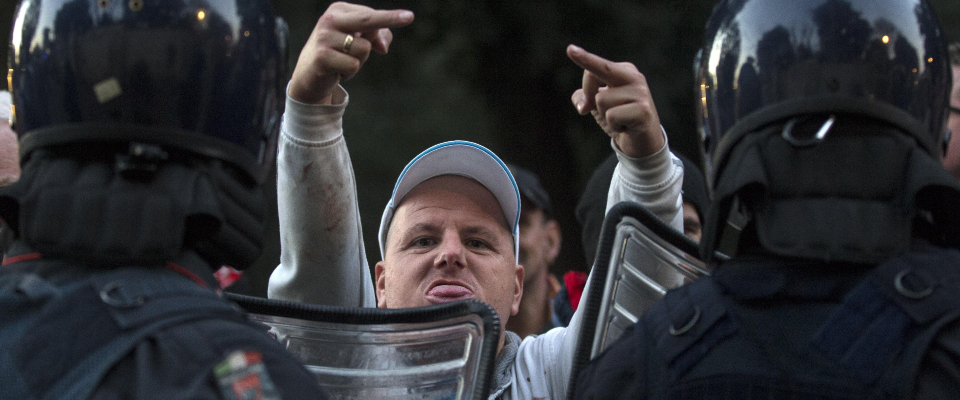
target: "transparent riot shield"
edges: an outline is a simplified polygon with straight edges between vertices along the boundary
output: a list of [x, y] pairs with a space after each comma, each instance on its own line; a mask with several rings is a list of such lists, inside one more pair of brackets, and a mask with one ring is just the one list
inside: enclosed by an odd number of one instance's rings
[[641, 205], [631, 202], [622, 202], [611, 208], [604, 219], [597, 255], [585, 295], [581, 302], [582, 324], [574, 360], [569, 393], [573, 393], [577, 376], [586, 364], [617, 339], [625, 329], [636, 322], [645, 310], [661, 299], [668, 290], [709, 274], [706, 265], [696, 257], [699, 250], [698, 244], [670, 227]]
[[499, 319], [492, 307], [479, 301], [469, 300], [435, 306], [405, 309], [376, 309], [320, 306], [227, 294], [227, 298], [237, 303], [249, 313], [251, 319], [267, 325], [274, 336], [315, 375], [320, 385], [332, 399], [486, 399], [490, 390], [500, 331]]

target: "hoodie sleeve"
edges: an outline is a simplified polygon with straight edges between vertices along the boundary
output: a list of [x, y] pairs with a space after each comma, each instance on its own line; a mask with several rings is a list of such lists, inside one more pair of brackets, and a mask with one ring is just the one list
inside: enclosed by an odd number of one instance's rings
[[[498, 390], [503, 399], [564, 398], [568, 387], [575, 351], [583, 321], [582, 303], [580, 308], [575, 312], [569, 325], [564, 328], [555, 328], [542, 335], [526, 337], [520, 344], [511, 371], [511, 380]], [[610, 141], [620, 161], [612, 177], [606, 209], [621, 201], [632, 201], [640, 203], [677, 230], [682, 232], [682, 205], [681, 192], [683, 173], [682, 163], [671, 153], [667, 144], [657, 152], [646, 157], [638, 158], [627, 157]], [[593, 277], [591, 272], [583, 296], [587, 297], [591, 280], [605, 277]]]
[[651, 211], [667, 224], [678, 231], [683, 233], [682, 216], [682, 201], [681, 192], [683, 180], [683, 164], [669, 149], [664, 131], [664, 146], [656, 152], [646, 157], [636, 158], [625, 156], [611, 139], [611, 145], [616, 153], [619, 162], [612, 177], [605, 212], [621, 201], [631, 201], [639, 203]]
[[336, 105], [312, 105], [299, 102], [288, 97], [278, 145], [278, 175], [277, 182], [281, 253], [280, 263], [269, 279], [268, 298], [316, 304], [361, 307], [375, 307], [375, 295], [363, 244], [354, 172], [342, 131], [342, 117], [349, 99], [343, 91], [344, 103]]

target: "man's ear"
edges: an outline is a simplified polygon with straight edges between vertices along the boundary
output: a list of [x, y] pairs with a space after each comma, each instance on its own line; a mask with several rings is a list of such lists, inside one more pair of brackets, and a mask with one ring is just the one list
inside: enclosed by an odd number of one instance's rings
[[524, 267], [518, 263], [515, 267], [515, 293], [511, 309], [511, 316], [515, 315], [519, 312], [519, 308], [522, 297], [523, 292], [524, 272]]
[[385, 283], [385, 267], [383, 261], [378, 261], [375, 266], [375, 281], [377, 300], [377, 308], [387, 308], [386, 302]]
[[546, 258], [549, 265], [552, 265], [556, 258], [558, 257], [560, 250], [562, 238], [561, 230], [556, 220], [548, 220], [545, 225], [547, 247]]

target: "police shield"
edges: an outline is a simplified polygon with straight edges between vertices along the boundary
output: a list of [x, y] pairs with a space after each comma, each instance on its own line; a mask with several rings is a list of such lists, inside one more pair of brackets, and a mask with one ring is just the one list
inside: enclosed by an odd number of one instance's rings
[[583, 320], [575, 357], [571, 386], [575, 383], [575, 377], [584, 366], [618, 338], [626, 328], [635, 323], [645, 310], [664, 297], [666, 291], [709, 274], [706, 264], [695, 256], [699, 252], [698, 244], [667, 225], [648, 210], [636, 203], [624, 202], [613, 206], [604, 219], [597, 255], [582, 305]]
[[603, 229], [611, 228], [615, 234], [612, 241], [601, 244], [603, 251], [610, 250], [603, 263], [607, 265], [605, 274], [594, 274], [598, 276], [605, 276], [605, 280], [595, 285], [601, 295], [597, 317], [597, 327], [591, 349], [591, 358], [598, 354], [621, 335], [626, 328], [636, 322], [645, 310], [661, 299], [668, 290], [708, 274], [705, 264], [693, 255], [698, 251], [697, 244], [666, 225], [649, 211], [637, 204], [623, 203], [621, 208], [611, 211], [605, 219]]
[[406, 309], [374, 309], [320, 306], [228, 294], [229, 299], [241, 305], [253, 320], [267, 325], [274, 336], [315, 375], [320, 385], [332, 399], [486, 399], [490, 389], [500, 330], [498, 316], [490, 306], [482, 302], [471, 300], [435, 306]]

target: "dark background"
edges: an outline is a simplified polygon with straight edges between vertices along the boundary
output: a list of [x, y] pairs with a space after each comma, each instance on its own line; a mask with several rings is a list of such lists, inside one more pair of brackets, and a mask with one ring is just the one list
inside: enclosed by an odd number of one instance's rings
[[[360, 1], [375, 8], [408, 8], [417, 15], [413, 25], [394, 31], [395, 39], [388, 56], [373, 55], [358, 76], [344, 84], [352, 99], [343, 123], [356, 173], [364, 235], [370, 261], [380, 260], [376, 236], [381, 214], [400, 170], [415, 155], [433, 144], [452, 139], [472, 140], [488, 147], [506, 160], [535, 171], [550, 194], [564, 235], [561, 255], [552, 272], [560, 274], [569, 269], [585, 270], [586, 263], [573, 210], [591, 172], [610, 153], [609, 140], [590, 117], [578, 116], [570, 102], [570, 94], [579, 87], [582, 71], [566, 58], [565, 47], [571, 42], [609, 59], [634, 63], [647, 77], [672, 149], [695, 160], [699, 159], [693, 102], [693, 55], [701, 44], [704, 25], [715, 0], [644, 0], [632, 1], [590, 0], [459, 1], [419, 0], [411, 1]], [[273, 0], [278, 12], [290, 24], [290, 71], [316, 21], [330, 2], [314, 0]], [[265, 189], [272, 203], [267, 230], [269, 241], [262, 257], [247, 273], [253, 294], [265, 295], [267, 278], [280, 259], [274, 179]], [[932, 0], [950, 40], [960, 40], [960, 0]], [[8, 43], [16, 0], [0, 0], [0, 41]]]

